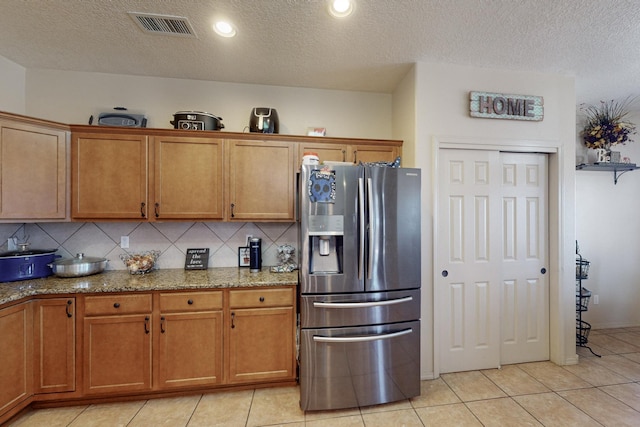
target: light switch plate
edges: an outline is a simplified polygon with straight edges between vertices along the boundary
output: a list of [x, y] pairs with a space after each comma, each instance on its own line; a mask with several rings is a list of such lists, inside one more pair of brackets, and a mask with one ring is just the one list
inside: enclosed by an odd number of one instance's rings
[[129, 248], [129, 236], [121, 236], [121, 238], [120, 247], [124, 249]]

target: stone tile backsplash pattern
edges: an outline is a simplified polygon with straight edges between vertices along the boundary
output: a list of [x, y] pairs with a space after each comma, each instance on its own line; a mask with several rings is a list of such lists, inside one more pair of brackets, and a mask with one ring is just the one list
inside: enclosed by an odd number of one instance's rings
[[[298, 242], [296, 223], [239, 223], [217, 222], [158, 222], [154, 223], [116, 222], [67, 222], [56, 223], [0, 224], [0, 251], [6, 251], [8, 247], [7, 239], [15, 237], [20, 241], [27, 238], [31, 249], [58, 249], [57, 254], [69, 259], [79, 253], [83, 253], [87, 256], [103, 257], [109, 260], [106, 270], [122, 270], [127, 269], [119, 256], [124, 253], [136, 253], [154, 249], [162, 252], [158, 262], [158, 268], [184, 268], [185, 255], [188, 248], [210, 248], [209, 267], [238, 267], [238, 247], [247, 245], [246, 235], [262, 238], [263, 266], [278, 265], [277, 246], [289, 243], [296, 248], [296, 262]], [[129, 249], [120, 249], [120, 236], [129, 236]]]

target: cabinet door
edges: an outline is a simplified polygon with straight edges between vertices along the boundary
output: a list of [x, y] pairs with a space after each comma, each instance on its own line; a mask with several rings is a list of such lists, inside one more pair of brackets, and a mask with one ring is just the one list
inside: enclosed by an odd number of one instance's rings
[[52, 299], [36, 300], [34, 304], [34, 393], [46, 393], [75, 391], [75, 298], [56, 298]]
[[100, 218], [105, 219], [146, 219], [148, 210], [147, 186], [148, 182], [148, 144], [146, 136], [134, 135], [76, 133], [72, 134], [72, 217], [80, 219]]
[[229, 141], [229, 212], [228, 219], [246, 221], [267, 221], [271, 220], [294, 221], [294, 197], [295, 185], [294, 156], [297, 150], [293, 143], [274, 141], [240, 141]]
[[153, 216], [158, 219], [175, 218], [219, 220], [223, 219], [223, 141], [219, 139], [179, 137], [164, 137], [154, 137], [155, 166], [154, 185], [154, 197]]
[[303, 142], [298, 144], [297, 166], [297, 170], [299, 170], [302, 163], [302, 159], [305, 152], [315, 152], [318, 156], [321, 162], [324, 161], [334, 161], [345, 162], [350, 160], [347, 158], [348, 146], [343, 144], [315, 143], [307, 143]]
[[67, 132], [60, 130], [50, 129], [40, 126], [0, 121], [0, 219], [66, 219], [66, 156]]
[[211, 312], [177, 313], [161, 314], [160, 323], [158, 358], [158, 387], [163, 388], [186, 386], [218, 384], [222, 382], [222, 318], [222, 311], [211, 311]]
[[231, 309], [230, 331], [229, 382], [234, 383], [253, 382], [269, 380], [295, 379], [294, 368], [295, 359], [294, 350], [294, 314], [293, 307], [249, 309]]
[[350, 161], [357, 164], [360, 162], [380, 162], [378, 161], [390, 162], [394, 161], [399, 154], [399, 148], [394, 146], [376, 145], [350, 145], [350, 155], [351, 153]]
[[151, 315], [138, 314], [134, 315], [91, 317], [84, 317], [84, 347], [83, 351], [84, 379], [84, 392], [88, 394], [122, 392], [149, 390], [151, 386]]
[[31, 303], [25, 303], [15, 306], [0, 310], [0, 336], [2, 340], [0, 354], [0, 416], [32, 395], [32, 322]]

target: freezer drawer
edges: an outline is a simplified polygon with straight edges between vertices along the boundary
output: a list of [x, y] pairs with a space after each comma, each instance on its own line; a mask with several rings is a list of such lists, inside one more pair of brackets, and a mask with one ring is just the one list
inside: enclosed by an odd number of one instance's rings
[[420, 289], [413, 290], [369, 293], [302, 295], [300, 301], [301, 324], [302, 328], [316, 328], [354, 326], [373, 325], [409, 321], [419, 319], [421, 315], [420, 310]]
[[402, 323], [354, 328], [305, 329], [301, 330], [301, 358], [300, 369], [301, 409], [306, 410], [327, 410], [372, 405], [407, 399], [420, 395], [420, 320]]

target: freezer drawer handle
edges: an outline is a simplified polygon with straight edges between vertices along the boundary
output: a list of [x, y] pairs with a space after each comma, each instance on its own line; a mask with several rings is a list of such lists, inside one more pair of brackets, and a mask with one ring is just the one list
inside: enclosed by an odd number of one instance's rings
[[383, 306], [398, 304], [412, 301], [414, 297], [410, 296], [397, 299], [379, 301], [365, 302], [341, 303], [319, 302], [314, 302], [313, 305], [315, 307], [330, 308], [361, 308]]
[[410, 328], [389, 334], [379, 335], [358, 336], [354, 337], [333, 337], [317, 336], [313, 336], [313, 340], [317, 342], [334, 342], [347, 343], [364, 342], [395, 338], [412, 333], [414, 329]]

